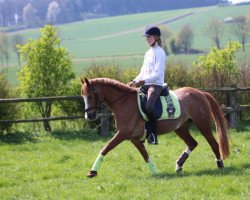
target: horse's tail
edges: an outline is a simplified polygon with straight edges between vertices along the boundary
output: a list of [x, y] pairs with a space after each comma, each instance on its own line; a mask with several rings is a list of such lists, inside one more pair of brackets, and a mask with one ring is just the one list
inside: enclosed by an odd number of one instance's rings
[[213, 116], [216, 124], [217, 134], [219, 146], [219, 148], [222, 159], [226, 159], [229, 155], [230, 153], [230, 149], [228, 131], [228, 127], [227, 122], [225, 118], [221, 109], [212, 95], [206, 92], [204, 92], [205, 95], [210, 104], [212, 111]]

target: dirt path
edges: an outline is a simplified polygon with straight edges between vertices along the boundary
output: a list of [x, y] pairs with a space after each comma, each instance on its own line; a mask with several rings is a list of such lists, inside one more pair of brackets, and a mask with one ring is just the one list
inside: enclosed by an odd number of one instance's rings
[[[212, 6], [207, 8], [206, 8], [198, 10], [199, 11], [192, 11], [185, 14], [180, 15], [169, 19], [160, 21], [153, 23], [153, 24], [157, 25], [168, 24], [172, 22], [176, 21], [189, 16], [197, 13], [206, 12], [211, 10], [217, 8], [217, 6]], [[106, 39], [119, 36], [125, 35], [136, 32], [142, 32], [145, 28], [145, 26], [141, 27], [140, 27], [126, 31], [121, 32], [107, 35], [99, 37], [95, 37], [88, 40], [99, 40]]]
[[[90, 40], [99, 40], [106, 39], [119, 36], [125, 35], [136, 32], [142, 32], [145, 28], [145, 26], [141, 27], [133, 29], [126, 31], [121, 32], [108, 35], [99, 37], [97, 37], [89, 39]], [[190, 12], [186, 14], [185, 14], [172, 18], [154, 23], [156, 25], [167, 24], [180, 19], [188, 16], [194, 14], [194, 12]]]

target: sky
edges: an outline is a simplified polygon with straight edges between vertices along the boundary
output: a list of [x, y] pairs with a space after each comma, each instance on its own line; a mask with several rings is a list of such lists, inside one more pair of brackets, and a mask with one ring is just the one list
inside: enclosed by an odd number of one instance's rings
[[250, 4], [250, 0], [227, 0], [233, 4], [242, 3], [244, 3], [249, 2]]

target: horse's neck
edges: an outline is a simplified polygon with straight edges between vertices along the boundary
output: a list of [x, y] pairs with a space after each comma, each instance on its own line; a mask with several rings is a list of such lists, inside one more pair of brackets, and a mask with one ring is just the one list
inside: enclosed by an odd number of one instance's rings
[[107, 91], [105, 91], [104, 99], [105, 101], [109, 106], [114, 113], [117, 109], [117, 107], [121, 107], [121, 104], [123, 108], [124, 107], [130, 106], [126, 103], [124, 103], [124, 102], [126, 98], [130, 94], [129, 90], [128, 92], [124, 91], [121, 91], [117, 89], [113, 88], [107, 88]]
[[104, 94], [104, 99], [106, 103], [110, 106], [112, 106], [113, 103], [120, 100], [117, 99], [122, 98], [120, 97], [126, 93], [123, 92], [118, 90], [118, 89], [107, 87], [107, 88]]

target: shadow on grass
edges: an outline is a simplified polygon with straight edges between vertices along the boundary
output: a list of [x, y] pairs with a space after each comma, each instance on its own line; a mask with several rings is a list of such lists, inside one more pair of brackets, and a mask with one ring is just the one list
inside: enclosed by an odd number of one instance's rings
[[34, 135], [34, 134], [26, 132], [12, 132], [14, 133], [0, 134], [0, 142], [11, 144], [18, 144], [26, 142], [32, 142], [34, 143], [38, 141], [37, 137], [35, 136]]
[[110, 137], [102, 137], [98, 135], [96, 130], [92, 129], [84, 129], [86, 130], [72, 131], [54, 131], [50, 133], [51, 136], [57, 139], [64, 140], [70, 140], [79, 139], [89, 141], [94, 141], [101, 140], [106, 141], [110, 139]]
[[250, 118], [249, 120], [239, 121], [239, 122], [238, 126], [236, 130], [238, 131], [236, 132], [241, 132], [248, 131], [250, 128], [249, 126], [250, 122]]
[[30, 132], [22, 132], [20, 131], [11, 133], [3, 134], [0, 133], [0, 142], [11, 144], [21, 144], [27, 142], [31, 142], [33, 143], [46, 140], [48, 141], [54, 138], [54, 139], [65, 140], [77, 140], [96, 141], [100, 140], [104, 141], [108, 141], [111, 137], [103, 137], [99, 136], [95, 130], [89, 129], [85, 129], [87, 130], [69, 131], [62, 131], [42, 132], [38, 132], [34, 133]]
[[172, 179], [185, 177], [196, 176], [205, 176], [207, 175], [212, 176], [216, 176], [235, 175], [241, 175], [243, 174], [245, 170], [250, 168], [250, 163], [246, 163], [239, 166], [234, 166], [226, 167], [222, 169], [208, 169], [199, 171], [191, 172], [185, 172], [185, 171], [178, 173], [160, 173], [156, 175], [154, 175], [154, 178], [159, 179]]

